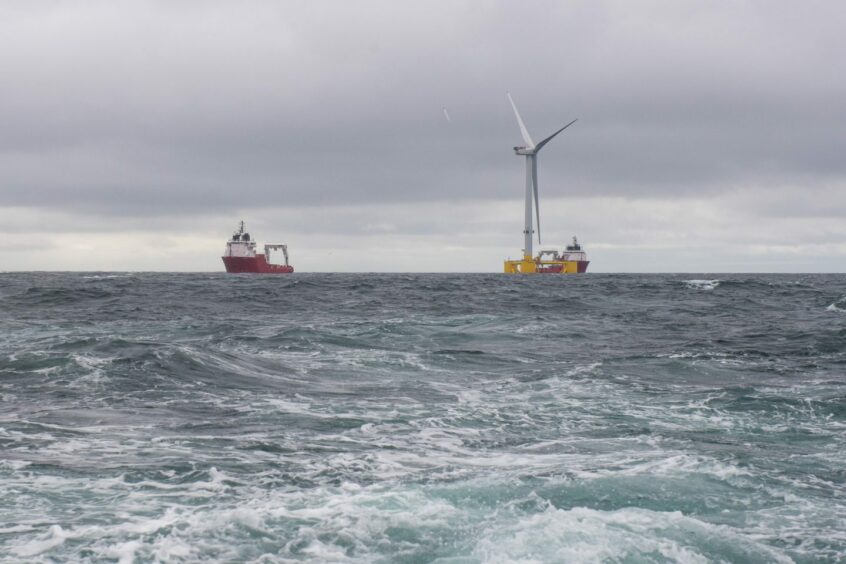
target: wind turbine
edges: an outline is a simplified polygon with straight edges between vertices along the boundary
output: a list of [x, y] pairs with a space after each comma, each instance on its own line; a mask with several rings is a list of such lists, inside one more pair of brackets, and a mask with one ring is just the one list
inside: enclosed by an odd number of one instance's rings
[[537, 144], [533, 142], [526, 127], [510, 94], [506, 93], [513, 109], [521, 131], [522, 136], [526, 145], [521, 147], [514, 147], [515, 153], [526, 157], [525, 217], [524, 236], [524, 261], [533, 261], [532, 242], [532, 201], [534, 198], [538, 229], [538, 240], [541, 244], [539, 213], [537, 168], [537, 153], [550, 141], [564, 130], [578, 120], [573, 120]]

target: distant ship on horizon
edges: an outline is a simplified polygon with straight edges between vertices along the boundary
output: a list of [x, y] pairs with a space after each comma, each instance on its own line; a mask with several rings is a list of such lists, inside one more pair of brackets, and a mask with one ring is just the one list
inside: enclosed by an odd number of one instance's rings
[[[256, 243], [245, 229], [245, 222], [241, 221], [238, 229], [227, 243], [224, 255], [222, 259], [227, 273], [269, 273], [278, 274], [293, 273], [294, 269], [290, 264], [286, 244], [264, 244], [264, 254], [256, 254]], [[271, 251], [281, 250], [284, 257], [284, 265], [271, 262]]]
[[572, 239], [572, 244], [566, 245], [563, 252], [560, 252], [556, 249], [550, 249], [540, 250], [537, 256], [535, 273], [558, 273], [565, 274], [586, 273], [590, 261], [589, 261], [586, 253], [575, 235]]

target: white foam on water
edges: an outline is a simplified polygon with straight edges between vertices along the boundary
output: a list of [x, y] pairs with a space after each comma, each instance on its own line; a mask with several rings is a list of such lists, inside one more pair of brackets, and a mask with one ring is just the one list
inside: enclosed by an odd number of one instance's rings
[[165, 562], [176, 561], [190, 557], [194, 551], [192, 545], [184, 540], [173, 536], [164, 536], [154, 538], [152, 554], [156, 562]]
[[30, 461], [14, 459], [9, 459], [5, 460], [0, 460], [0, 468], [11, 469], [9, 470], [17, 471], [27, 467], [32, 464]]
[[5, 527], [0, 527], [0, 534], [20, 533], [27, 532], [31, 532], [35, 530], [32, 526], [24, 525], [17, 525], [13, 526]]
[[750, 470], [699, 455], [681, 454], [676, 454], [653, 460], [645, 461], [631, 466], [618, 473], [622, 475], [649, 475], [668, 476], [698, 474], [709, 475], [724, 480], [743, 476], [748, 477], [754, 475]]
[[133, 564], [135, 561], [136, 553], [143, 544], [137, 540], [131, 540], [133, 541], [123, 542], [110, 546], [103, 551], [103, 555], [109, 558], [118, 560], [118, 564]]
[[658, 512], [636, 508], [602, 511], [581, 507], [561, 510], [550, 506], [546, 511], [495, 523], [482, 533], [473, 550], [473, 554], [482, 562], [489, 563], [597, 562], [639, 560], [653, 561], [657, 559], [696, 564], [711, 562], [714, 558], [712, 553], [720, 553], [728, 548], [734, 552], [734, 558], [749, 556], [772, 562], [793, 562], [790, 558], [778, 551], [744, 536], [727, 527], [709, 524], [677, 512]]
[[463, 389], [457, 390], [453, 393], [460, 404], [465, 404], [472, 405], [482, 403], [483, 396], [481, 390], [472, 389]]
[[288, 414], [293, 414], [305, 416], [312, 418], [327, 420], [332, 420], [345, 418], [369, 420], [376, 422], [380, 419], [372, 413], [365, 413], [348, 411], [341, 411], [331, 406], [316, 406], [312, 403], [307, 401], [298, 402], [279, 398], [264, 398], [260, 402], [256, 402], [254, 406], [266, 405], [271, 406], [273, 410], [282, 412]]
[[720, 285], [721, 281], [718, 279], [709, 280], [705, 279], [692, 279], [688, 280], [683, 281], [687, 287], [692, 289], [710, 291], [716, 289]]
[[538, 322], [532, 322], [534, 323], [529, 323], [516, 328], [514, 332], [518, 334], [531, 334], [544, 333], [559, 328], [556, 324], [552, 323]]
[[597, 370], [603, 366], [603, 362], [594, 362], [586, 365], [580, 365], [573, 368], [567, 371], [567, 376], [579, 376], [587, 374], [594, 374]]
[[686, 351], [678, 353], [660, 353], [655, 355], [656, 358], [667, 358], [675, 360], [690, 360], [693, 365], [713, 363], [715, 362], [721, 365], [736, 367], [750, 367], [760, 363], [755, 360], [734, 356], [724, 352], [718, 351], [698, 352]]
[[85, 386], [92, 384], [102, 384], [108, 381], [108, 374], [105, 369], [115, 361], [118, 357], [99, 357], [86, 353], [71, 353], [70, 358], [76, 366], [83, 370], [83, 374], [72, 381], [68, 385], [72, 387]]
[[46, 534], [17, 546], [13, 546], [12, 550], [18, 557], [32, 557], [53, 549], [63, 544], [68, 537], [67, 532], [63, 530], [61, 526], [57, 525], [52, 525]]
[[166, 508], [163, 515], [157, 518], [136, 518], [118, 524], [111, 528], [113, 532], [117, 532], [135, 535], [149, 535], [173, 526], [180, 521], [181, 514], [172, 508]]
[[50, 366], [52, 367], [47, 367], [36, 369], [29, 371], [34, 374], [38, 374], [42, 376], [47, 376], [60, 373], [64, 369], [60, 366]]
[[342, 533], [355, 546], [365, 553], [380, 544], [388, 541], [390, 532], [398, 527], [413, 529], [451, 526], [463, 514], [458, 508], [445, 500], [429, 497], [421, 490], [387, 490], [381, 487], [362, 487], [348, 482], [336, 488], [322, 488], [314, 492], [294, 492], [265, 506], [263, 511], [269, 519], [293, 519], [302, 524], [295, 533], [295, 539], [321, 552], [326, 549], [314, 541], [322, 535]]
[[[393, 531], [399, 528], [413, 530], [419, 527], [447, 526], [460, 515], [452, 504], [428, 497], [420, 491], [393, 491], [378, 487], [363, 487], [345, 482], [338, 488], [320, 488], [310, 491], [253, 491], [209, 505], [168, 508], [161, 514], [143, 519], [119, 520], [113, 525], [78, 527], [72, 531], [74, 538], [83, 540], [86, 547], [102, 558], [157, 560], [203, 559], [212, 554], [217, 561], [244, 561], [244, 551], [254, 550], [257, 535], [275, 547], [273, 560], [289, 558], [299, 559], [372, 561], [378, 547], [392, 544]], [[26, 553], [49, 548], [41, 544], [33, 544]], [[346, 555], [351, 546], [356, 557]]]
[[423, 362], [420, 354], [407, 351], [397, 351], [377, 349], [354, 349], [337, 349], [325, 356], [325, 364], [334, 367], [338, 365], [356, 368], [377, 368], [381, 371], [390, 370], [396, 368], [414, 368], [420, 370], [427, 371], [431, 368]]

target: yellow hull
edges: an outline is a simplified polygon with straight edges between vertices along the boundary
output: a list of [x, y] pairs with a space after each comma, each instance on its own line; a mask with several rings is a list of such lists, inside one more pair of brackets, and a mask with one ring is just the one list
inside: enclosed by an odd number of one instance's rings
[[[562, 261], [533, 259], [526, 255], [522, 260], [508, 260], [504, 262], [504, 273], [511, 274], [546, 273], [563, 274], [577, 274], [586, 270], [587, 265], [587, 261]], [[584, 263], [580, 270], [580, 262]]]

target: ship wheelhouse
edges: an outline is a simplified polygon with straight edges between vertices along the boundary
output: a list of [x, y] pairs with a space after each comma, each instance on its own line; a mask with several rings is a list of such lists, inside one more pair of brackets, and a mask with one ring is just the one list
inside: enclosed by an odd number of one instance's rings
[[234, 233], [231, 239], [227, 242], [224, 256], [229, 257], [256, 257], [256, 242], [252, 241], [249, 233], [245, 231], [245, 226], [242, 220], [239, 225], [239, 230]]
[[587, 261], [587, 255], [580, 245], [576, 236], [574, 236], [571, 244], [566, 246], [565, 249], [561, 255], [561, 260], [568, 261]]

